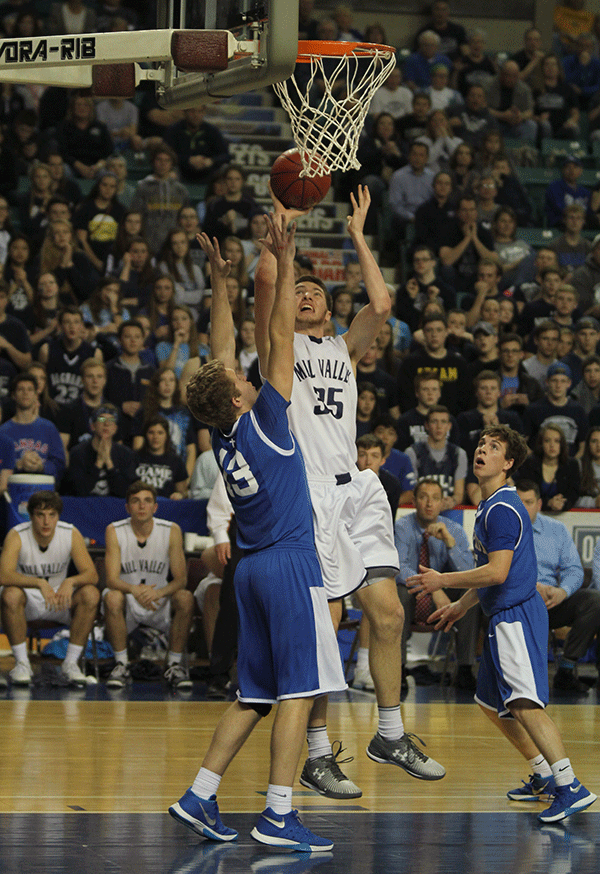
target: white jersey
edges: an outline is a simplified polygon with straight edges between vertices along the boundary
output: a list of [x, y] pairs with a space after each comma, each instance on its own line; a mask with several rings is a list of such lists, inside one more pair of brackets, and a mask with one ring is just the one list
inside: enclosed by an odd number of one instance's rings
[[292, 394], [288, 414], [291, 429], [302, 451], [308, 477], [328, 477], [355, 471], [357, 454], [355, 442], [356, 434], [357, 387], [347, 346], [342, 336], [317, 338], [296, 333], [294, 337], [295, 371]]
[[145, 584], [161, 588], [167, 585], [167, 579], [170, 567], [169, 556], [169, 543], [171, 530], [174, 523], [166, 520], [154, 518], [152, 531], [143, 545], [138, 542], [129, 519], [118, 521], [113, 524], [120, 550], [121, 558], [120, 578], [131, 585]]
[[41, 548], [34, 538], [31, 521], [18, 524], [14, 530], [18, 533], [21, 540], [21, 548], [18, 556], [17, 571], [25, 575], [46, 579], [56, 592], [66, 577], [71, 558], [73, 525], [65, 522], [58, 522], [52, 539], [46, 548]]

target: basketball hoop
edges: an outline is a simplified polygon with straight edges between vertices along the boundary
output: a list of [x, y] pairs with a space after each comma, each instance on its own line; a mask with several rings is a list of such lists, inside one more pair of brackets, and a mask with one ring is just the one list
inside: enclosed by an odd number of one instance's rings
[[[313, 176], [323, 172], [324, 166], [328, 172], [361, 168], [357, 158], [358, 143], [373, 94], [387, 78], [396, 61], [396, 52], [393, 47], [367, 43], [324, 41], [299, 41], [297, 63], [301, 65], [286, 81], [274, 83], [274, 88], [290, 117], [293, 136], [304, 164], [300, 176]], [[317, 80], [324, 93], [315, 97], [313, 88]], [[299, 73], [306, 69], [307, 78]]]

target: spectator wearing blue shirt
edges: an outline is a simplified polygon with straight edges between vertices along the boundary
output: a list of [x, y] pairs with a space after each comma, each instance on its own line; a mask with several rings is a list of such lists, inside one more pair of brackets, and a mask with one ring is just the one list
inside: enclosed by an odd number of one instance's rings
[[564, 56], [563, 61], [563, 68], [566, 82], [578, 93], [581, 108], [586, 109], [592, 96], [600, 89], [600, 60], [594, 56], [596, 45], [594, 37], [588, 33], [578, 35], [576, 42], [576, 53]]
[[550, 629], [570, 626], [553, 684], [554, 691], [582, 694], [588, 694], [588, 687], [575, 676], [575, 669], [578, 661], [585, 655], [595, 636], [600, 633], [600, 593], [592, 588], [583, 588], [584, 573], [580, 558], [569, 531], [562, 522], [541, 514], [541, 500], [539, 486], [534, 481], [522, 480], [517, 484], [517, 491], [530, 516], [538, 571], [537, 588], [548, 610]]
[[[434, 479], [424, 479], [415, 488], [414, 500], [416, 511], [397, 520], [395, 524], [395, 541], [399, 557], [400, 571], [396, 578], [399, 596], [405, 612], [405, 620], [402, 641], [402, 663], [405, 664], [406, 644], [410, 628], [414, 621], [416, 598], [406, 587], [405, 580], [418, 571], [424, 536], [427, 544], [430, 567], [441, 572], [445, 570], [459, 571], [468, 570], [474, 567], [474, 562], [465, 533], [459, 524], [449, 519], [440, 518], [443, 496], [441, 486]], [[472, 668], [476, 661], [476, 645], [481, 612], [477, 609], [468, 612], [457, 624], [457, 660], [459, 666], [456, 681], [458, 688], [474, 690], [475, 684]], [[432, 598], [434, 610], [459, 598], [461, 591], [454, 589], [436, 591]]]
[[568, 155], [564, 158], [561, 170], [561, 178], [553, 181], [546, 190], [545, 197], [545, 213], [549, 227], [562, 226], [565, 208], [573, 204], [578, 204], [584, 209], [589, 220], [591, 216], [590, 209], [591, 191], [586, 187], [577, 183], [583, 172], [581, 160], [573, 155]]
[[388, 194], [389, 204], [392, 211], [392, 241], [397, 248], [399, 239], [404, 239], [406, 232], [406, 226], [414, 222], [417, 209], [433, 196], [433, 184], [434, 172], [427, 167], [429, 156], [429, 149], [426, 143], [415, 143], [411, 145], [408, 155], [408, 164], [393, 173], [390, 179]]
[[29, 373], [21, 373], [14, 378], [12, 392], [16, 407], [15, 416], [0, 427], [0, 437], [8, 439], [14, 447], [14, 471], [20, 473], [49, 475], [54, 477], [56, 486], [60, 482], [66, 466], [65, 453], [60, 434], [54, 424], [38, 415], [39, 404], [37, 392], [37, 381], [34, 375]]
[[402, 485], [402, 492], [400, 504], [412, 503], [412, 494], [416, 480], [411, 462], [406, 453], [395, 448], [398, 438], [395, 421], [391, 415], [383, 415], [375, 419], [373, 431], [374, 435], [384, 444], [381, 469], [391, 474], [399, 479]]
[[423, 90], [431, 85], [431, 72], [433, 67], [439, 64], [445, 65], [450, 73], [452, 69], [452, 63], [446, 55], [439, 53], [441, 39], [433, 30], [425, 30], [418, 38], [418, 50], [408, 57], [403, 67], [403, 74], [406, 85], [414, 91]]

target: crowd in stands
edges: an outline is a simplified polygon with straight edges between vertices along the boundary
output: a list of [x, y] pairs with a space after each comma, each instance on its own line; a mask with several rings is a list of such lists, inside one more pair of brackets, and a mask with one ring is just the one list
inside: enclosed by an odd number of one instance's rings
[[[556, 6], [553, 43], [545, 46], [535, 27], [499, 56], [489, 52], [483, 30], [468, 31], [451, 19], [448, 2], [435, 0], [431, 14], [374, 98], [359, 149], [362, 168], [334, 179], [335, 191], [344, 196], [361, 182], [368, 184], [374, 201], [369, 219], [383, 267], [391, 267], [394, 316], [359, 364], [358, 436], [388, 429], [382, 469], [401, 474], [399, 495], [409, 502], [416, 480], [434, 475], [443, 486], [443, 507], [478, 498], [469, 464], [479, 429], [503, 421], [527, 435], [532, 451], [526, 477], [539, 481], [545, 511], [588, 504], [600, 494], [588, 435], [600, 422], [600, 298], [600, 181], [590, 188], [582, 152], [571, 148], [575, 136], [587, 147], [600, 88], [597, 19], [574, 0]], [[254, 272], [264, 231], [264, 208], [247, 184], [245, 167], [232, 161], [226, 134], [205, 118], [204, 106], [178, 111], [161, 109], [151, 89], [130, 100], [94, 100], [82, 91], [3, 84], [1, 106], [0, 181], [0, 370], [2, 471], [52, 472], [64, 494], [124, 495], [128, 483], [143, 476], [165, 497], [187, 496], [190, 477], [210, 445], [209, 432], [185, 408], [185, 383], [207, 354], [210, 328], [210, 274], [195, 236], [201, 228], [217, 239], [233, 266], [227, 283], [238, 336], [240, 366], [250, 379], [258, 380], [252, 308]], [[0, 25], [6, 35], [133, 29], [149, 25], [144, 5], [111, 0], [103, 4], [55, 3], [44, 20], [29, 3], [0, 6]], [[377, 22], [360, 32], [347, 6], [322, 15], [311, 0], [301, 0], [299, 29], [302, 37], [389, 42]], [[333, 287], [331, 332], [343, 334], [366, 299], [359, 264], [348, 258], [342, 283]], [[548, 179], [543, 201], [535, 203], [519, 165], [539, 155], [547, 138], [567, 144]], [[520, 231], [537, 226], [549, 229], [547, 244], [530, 244]], [[138, 159], [149, 162], [146, 178], [128, 179], [128, 170]], [[313, 269], [307, 253], [298, 252], [298, 274]]]

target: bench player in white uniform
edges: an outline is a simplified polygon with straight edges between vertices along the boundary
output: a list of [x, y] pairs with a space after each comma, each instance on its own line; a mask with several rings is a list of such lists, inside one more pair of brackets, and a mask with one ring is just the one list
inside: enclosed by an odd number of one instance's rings
[[106, 553], [105, 557], [107, 590], [104, 595], [104, 602], [107, 637], [115, 652], [116, 664], [107, 681], [109, 687], [121, 687], [131, 680], [127, 650], [127, 635], [141, 624], [155, 628], [169, 635], [169, 649], [164, 677], [173, 687], [183, 690], [192, 686], [187, 667], [183, 662], [183, 653], [187, 642], [194, 609], [193, 594], [186, 589], [187, 573], [181, 529], [176, 523], [153, 517], [158, 507], [154, 486], [136, 480], [127, 490], [126, 508], [130, 518], [110, 524], [106, 530]]
[[[73, 525], [59, 521], [63, 503], [59, 495], [50, 491], [39, 491], [30, 496], [27, 506], [31, 521], [20, 523], [8, 532], [0, 555], [0, 576], [3, 586], [1, 598], [2, 626], [8, 637], [16, 662], [9, 675], [13, 685], [30, 685], [32, 670], [27, 653], [27, 622], [46, 620], [70, 626], [70, 638], [65, 658], [61, 667], [62, 674], [72, 683], [85, 686], [86, 678], [77, 663], [93, 625], [100, 598], [97, 586], [98, 575], [81, 533]], [[75, 575], [67, 577], [71, 560], [77, 571]]]
[[[446, 769], [420, 751], [405, 731], [400, 710], [401, 674], [400, 644], [404, 617], [395, 582], [398, 565], [390, 506], [378, 477], [371, 471], [359, 472], [356, 466], [356, 365], [378, 334], [390, 313], [390, 297], [381, 272], [364, 238], [363, 229], [370, 202], [369, 189], [360, 185], [347, 226], [358, 256], [370, 302], [355, 316], [346, 335], [325, 338], [323, 329], [330, 318], [331, 305], [324, 284], [313, 276], [300, 277], [296, 284], [297, 310], [294, 345], [295, 363], [294, 387], [287, 417], [304, 456], [312, 501], [316, 544], [335, 628], [340, 623], [342, 598], [353, 590], [370, 622], [369, 660], [379, 709], [378, 731], [367, 748], [367, 755], [375, 761], [399, 765], [411, 775], [428, 781], [443, 778]], [[360, 797], [361, 790], [343, 775], [335, 759], [326, 731], [326, 699], [317, 699], [309, 724], [308, 737], [309, 756], [300, 778], [301, 783], [333, 799]], [[268, 372], [270, 347], [267, 329], [272, 304], [275, 278], [275, 258], [263, 247], [255, 277], [255, 310], [257, 343], [262, 374]], [[273, 196], [275, 211], [293, 219], [299, 212], [285, 209]]]

